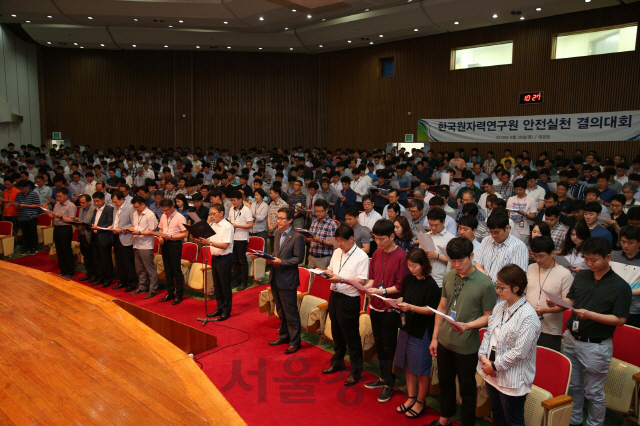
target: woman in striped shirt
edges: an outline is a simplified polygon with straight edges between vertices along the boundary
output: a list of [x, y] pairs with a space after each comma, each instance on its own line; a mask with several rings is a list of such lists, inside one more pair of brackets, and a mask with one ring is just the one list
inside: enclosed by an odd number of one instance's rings
[[523, 294], [527, 285], [527, 275], [518, 265], [508, 264], [497, 273], [496, 291], [502, 301], [495, 306], [492, 314], [489, 318], [488, 326], [478, 353], [479, 360], [477, 371], [484, 377], [486, 389], [489, 396], [495, 426], [525, 426], [524, 411], [526, 396], [530, 391], [535, 374], [536, 360], [536, 346], [541, 327], [540, 321], [535, 310]]

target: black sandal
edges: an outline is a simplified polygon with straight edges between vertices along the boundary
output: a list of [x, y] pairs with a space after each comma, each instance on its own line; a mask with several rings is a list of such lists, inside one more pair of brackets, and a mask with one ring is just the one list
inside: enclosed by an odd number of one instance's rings
[[[417, 418], [421, 416], [426, 411], [424, 405], [425, 407], [425, 402], [416, 401], [406, 412], [405, 416], [408, 418]], [[412, 409], [414, 405], [419, 403], [422, 404], [423, 408], [422, 409], [419, 413]]]
[[[395, 411], [399, 414], [404, 414], [408, 412], [415, 403], [411, 405], [411, 406], [407, 408], [404, 404], [402, 404], [396, 408], [398, 409]], [[413, 396], [415, 397], [408, 397], [408, 399], [416, 399], [417, 397]]]

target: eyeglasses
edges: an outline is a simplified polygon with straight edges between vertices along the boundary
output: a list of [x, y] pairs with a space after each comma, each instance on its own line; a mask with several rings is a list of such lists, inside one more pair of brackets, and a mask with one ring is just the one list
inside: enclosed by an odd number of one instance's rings
[[506, 230], [506, 229], [507, 228], [495, 231], [489, 231], [490, 235], [493, 236], [497, 236], [499, 235]]
[[498, 285], [495, 285], [495, 288], [498, 293], [502, 293], [507, 287], [503, 287]]

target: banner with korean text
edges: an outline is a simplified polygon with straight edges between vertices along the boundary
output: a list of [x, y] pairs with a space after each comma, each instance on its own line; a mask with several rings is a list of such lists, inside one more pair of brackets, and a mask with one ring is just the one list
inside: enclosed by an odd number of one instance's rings
[[640, 111], [624, 111], [618, 112], [523, 116], [446, 119], [418, 119], [418, 141], [423, 142], [533, 142], [537, 141], [546, 142], [614, 141], [635, 140], [640, 140]]

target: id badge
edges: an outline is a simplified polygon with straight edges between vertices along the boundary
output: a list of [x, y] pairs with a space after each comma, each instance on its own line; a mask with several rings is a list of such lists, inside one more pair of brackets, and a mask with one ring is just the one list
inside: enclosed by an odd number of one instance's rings
[[519, 227], [524, 227], [524, 221], [520, 221], [519, 223]]
[[577, 332], [578, 332], [579, 326], [579, 321], [577, 320], [575, 320], [572, 325], [572, 331]]
[[452, 310], [451, 309], [450, 315], [455, 322], [456, 319], [456, 311]]

